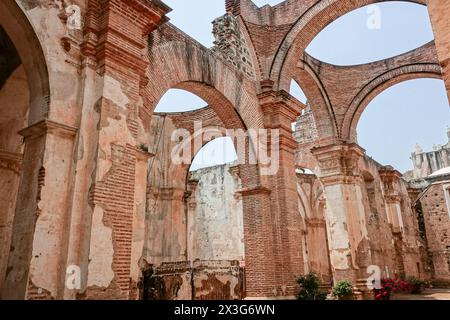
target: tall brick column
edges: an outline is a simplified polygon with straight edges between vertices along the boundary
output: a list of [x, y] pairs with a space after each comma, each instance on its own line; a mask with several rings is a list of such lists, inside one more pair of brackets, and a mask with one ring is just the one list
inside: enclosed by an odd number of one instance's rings
[[244, 233], [245, 255], [245, 264], [246, 298], [262, 298], [276, 295], [273, 290], [277, 287], [276, 276], [277, 270], [274, 260], [273, 225], [273, 221], [270, 215], [270, 199], [271, 191], [267, 188], [260, 185], [249, 187], [236, 192], [242, 197], [243, 203], [243, 221]]
[[351, 280], [355, 286], [359, 279], [368, 276], [364, 267], [370, 264], [370, 250], [368, 244], [368, 236], [363, 199], [362, 186], [363, 182], [358, 169], [358, 161], [364, 155], [364, 150], [355, 144], [348, 144], [344, 142], [338, 142], [331, 145], [313, 148], [312, 153], [317, 158], [320, 169], [320, 179], [324, 186], [327, 205], [326, 215], [329, 238], [330, 257], [333, 275], [335, 282], [343, 279]]
[[18, 198], [14, 220], [10, 253], [8, 263], [8, 269], [2, 293], [2, 299], [55, 299], [62, 298], [65, 274], [65, 250], [68, 240], [66, 229], [69, 217], [69, 196], [70, 192], [69, 183], [72, 171], [72, 159], [76, 129], [68, 126], [47, 120], [44, 120], [19, 132], [25, 138], [25, 144]]
[[[276, 285], [277, 295], [286, 296], [293, 296], [295, 292], [296, 279], [304, 273], [302, 242], [302, 226], [298, 203], [297, 180], [295, 172], [295, 151], [298, 143], [293, 139], [292, 124], [305, 106], [284, 91], [275, 92], [269, 90], [259, 95], [260, 103], [265, 119], [265, 127], [269, 132], [268, 147], [273, 162], [275, 152], [279, 153], [278, 165], [275, 171], [271, 170], [265, 178], [272, 192], [270, 198], [271, 202], [272, 230], [274, 242], [274, 249]], [[271, 139], [275, 131], [279, 131], [279, 145], [273, 150]]]
[[[86, 207], [77, 208], [72, 227], [68, 263], [82, 267], [82, 289], [75, 292], [67, 292], [65, 298], [106, 299], [122, 299], [135, 298], [136, 266], [130, 266], [139, 260], [136, 245], [142, 241], [133, 242], [133, 225], [136, 226], [136, 212], [142, 201], [142, 193], [145, 188], [142, 179], [136, 179], [137, 174], [146, 176], [146, 167], [139, 150], [141, 144], [145, 142], [139, 134], [139, 127], [143, 128], [139, 114], [143, 107], [141, 89], [145, 87], [148, 81], [146, 74], [148, 63], [146, 51], [148, 34], [166, 20], [165, 15], [170, 9], [160, 1], [142, 0], [89, 0], [84, 27], [84, 42], [81, 46], [85, 68], [95, 70], [94, 74], [86, 69], [85, 103], [83, 113], [91, 116], [82, 122], [84, 150], [92, 151], [92, 157], [86, 165], [91, 167], [90, 163], [96, 163], [86, 180], [80, 182], [79, 193], [88, 192], [89, 198]], [[96, 119], [96, 131], [92, 131], [92, 118]], [[97, 97], [94, 106], [91, 105], [92, 96]], [[89, 256], [79, 253], [89, 251]]]
[[428, 0], [428, 9], [430, 16], [435, 37], [435, 41], [438, 55], [443, 71], [443, 77], [445, 82], [448, 95], [450, 100], [450, 18], [449, 20], [450, 12], [450, 2], [441, 0]]

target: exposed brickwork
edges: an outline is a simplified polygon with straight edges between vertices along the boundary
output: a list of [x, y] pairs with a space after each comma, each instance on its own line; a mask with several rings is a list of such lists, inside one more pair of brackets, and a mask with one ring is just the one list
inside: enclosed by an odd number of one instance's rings
[[420, 201], [422, 205], [426, 229], [429, 249], [434, 263], [433, 268], [435, 278], [438, 279], [450, 281], [450, 210], [449, 193], [450, 185], [447, 180], [435, 181], [424, 193], [420, 198]]
[[129, 289], [130, 279], [129, 280], [130, 270], [132, 232], [134, 189], [136, 154], [135, 148], [131, 146], [124, 147], [118, 146], [112, 146], [112, 159], [113, 163], [111, 169], [105, 176], [104, 180], [96, 184], [92, 192], [92, 201], [93, 205], [98, 205], [102, 207], [105, 213], [104, 218], [105, 225], [111, 227], [113, 231], [113, 243], [114, 251], [113, 268], [116, 280], [122, 294], [126, 297]]

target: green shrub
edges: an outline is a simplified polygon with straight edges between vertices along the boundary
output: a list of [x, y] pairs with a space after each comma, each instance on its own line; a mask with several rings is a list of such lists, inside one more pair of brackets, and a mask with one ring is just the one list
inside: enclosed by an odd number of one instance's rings
[[412, 294], [421, 294], [424, 290], [427, 284], [428, 283], [424, 281], [416, 278], [414, 277], [410, 277], [406, 280], [409, 282]]
[[299, 292], [297, 296], [298, 300], [325, 300], [327, 295], [326, 293], [320, 291], [321, 281], [319, 277], [315, 273], [311, 273], [308, 274], [299, 278], [296, 282], [299, 284], [300, 288]]
[[343, 280], [338, 282], [337, 283], [333, 289], [333, 291], [332, 291], [334, 296], [339, 298], [340, 299], [345, 299], [352, 298], [353, 296], [353, 286], [349, 281]]

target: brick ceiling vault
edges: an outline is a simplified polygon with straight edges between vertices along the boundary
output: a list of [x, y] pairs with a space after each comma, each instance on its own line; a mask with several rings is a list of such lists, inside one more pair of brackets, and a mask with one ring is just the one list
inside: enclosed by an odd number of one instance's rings
[[[151, 46], [149, 52], [149, 82], [146, 89], [146, 101], [150, 114], [165, 93], [172, 88], [179, 88], [195, 94], [207, 102], [227, 128], [234, 129], [258, 128], [262, 127], [263, 120], [256, 97], [256, 89], [254, 81], [231, 66], [200, 44], [183, 33], [171, 24], [165, 24], [151, 35]], [[157, 73], [158, 77], [152, 76]]]
[[[244, 0], [228, 6], [228, 12], [238, 15], [244, 23], [252, 42], [252, 48], [256, 53], [260, 62], [261, 74], [256, 78], [269, 79], [273, 82], [273, 89], [289, 91], [291, 80], [294, 79], [300, 86], [308, 99], [316, 121], [319, 138], [323, 140], [334, 138], [354, 141], [356, 128], [360, 115], [374, 97], [391, 86], [403, 81], [419, 78], [442, 78], [434, 41], [416, 49], [394, 57], [371, 63], [343, 67], [325, 63], [308, 55], [305, 50], [314, 38], [326, 27], [337, 19], [352, 11], [370, 4], [385, 2], [385, 0], [313, 0], [284, 2], [272, 7], [259, 8], [252, 6], [250, 1]], [[427, 5], [427, 0], [404, 0], [404, 2], [422, 5]]]

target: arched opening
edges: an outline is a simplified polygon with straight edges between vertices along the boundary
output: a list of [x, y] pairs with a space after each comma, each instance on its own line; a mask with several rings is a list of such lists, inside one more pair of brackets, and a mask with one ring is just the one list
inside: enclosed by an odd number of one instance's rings
[[156, 108], [154, 112], [163, 113], [180, 112], [184, 112], [196, 110], [206, 107], [207, 103], [202, 99], [196, 95], [191, 93], [188, 91], [180, 89], [170, 89], [161, 99]]
[[[0, 2], [0, 191], [2, 195], [0, 201], [0, 294], [4, 296], [23, 298], [26, 290], [29, 261], [22, 256], [32, 255], [27, 250], [33, 234], [35, 215], [25, 211], [25, 216], [19, 218], [15, 217], [17, 204], [27, 204], [27, 198], [18, 203], [19, 185], [22, 192], [31, 197], [30, 193], [22, 191], [28, 187], [28, 183], [21, 181], [21, 175], [24, 179], [35, 179], [34, 165], [40, 160], [36, 154], [32, 155], [27, 153], [23, 137], [18, 133], [23, 129], [36, 122], [43, 119], [48, 113], [50, 93], [46, 63], [40, 43], [30, 23], [22, 10], [15, 1], [8, 0]], [[13, 268], [7, 273], [8, 263], [14, 236], [18, 242], [14, 243], [15, 253], [21, 255], [20, 264], [17, 256], [12, 261]], [[21, 227], [14, 227], [15, 223], [15, 218]], [[29, 156], [24, 159], [24, 152]], [[10, 285], [7, 289], [7, 281]]]
[[324, 287], [331, 287], [331, 266], [329, 257], [328, 234], [326, 220], [326, 199], [323, 187], [320, 181], [311, 169], [299, 166], [296, 170], [298, 199], [298, 205], [303, 224], [303, 239], [301, 239], [303, 252], [304, 269], [305, 273], [313, 272], [320, 277]]
[[[305, 123], [307, 120], [309, 123], [310, 119], [305, 120], [311, 110], [308, 104], [308, 100], [304, 92], [297, 82], [292, 78], [290, 89], [290, 94], [299, 101], [308, 107], [302, 110], [301, 116], [295, 121], [297, 122], [292, 123], [292, 129], [294, 133], [297, 137], [301, 135], [308, 135], [308, 132], [300, 132], [306, 130]], [[315, 126], [315, 122], [313, 120], [314, 124]]]
[[237, 154], [233, 140], [227, 136], [227, 126], [211, 105], [203, 108], [180, 113], [180, 108], [164, 113], [158, 112], [153, 114], [150, 129], [150, 138], [145, 148], [153, 157], [149, 160], [144, 249], [142, 260], [146, 262], [142, 269], [143, 287], [141, 294], [142, 299], [243, 299], [243, 264], [244, 257], [243, 218], [243, 202], [237, 191], [241, 189], [242, 182], [239, 176], [239, 169], [233, 162], [237, 160]]
[[396, 56], [422, 46], [434, 39], [432, 28], [427, 9], [425, 6], [409, 2], [399, 1], [379, 3], [363, 7], [346, 14], [333, 22], [320, 32], [308, 46], [306, 52], [317, 59], [327, 63], [343, 66], [364, 64]]
[[221, 137], [213, 140], [206, 144], [197, 154], [191, 164], [190, 169], [191, 172], [194, 171], [215, 166], [219, 166], [231, 163], [237, 160], [237, 153], [231, 137]]
[[426, 79], [418, 79], [404, 82], [388, 88], [371, 101], [364, 110], [357, 124], [357, 139], [359, 144], [366, 149], [367, 153], [382, 163], [391, 165], [402, 173], [412, 169], [411, 154], [415, 152], [417, 143], [424, 149], [432, 151], [434, 145], [447, 143], [446, 132], [450, 117], [450, 112], [444, 84], [442, 80]]
[[307, 104], [308, 100], [304, 92], [298, 83], [293, 79], [291, 82], [290, 90], [290, 94], [298, 100], [304, 104]]

